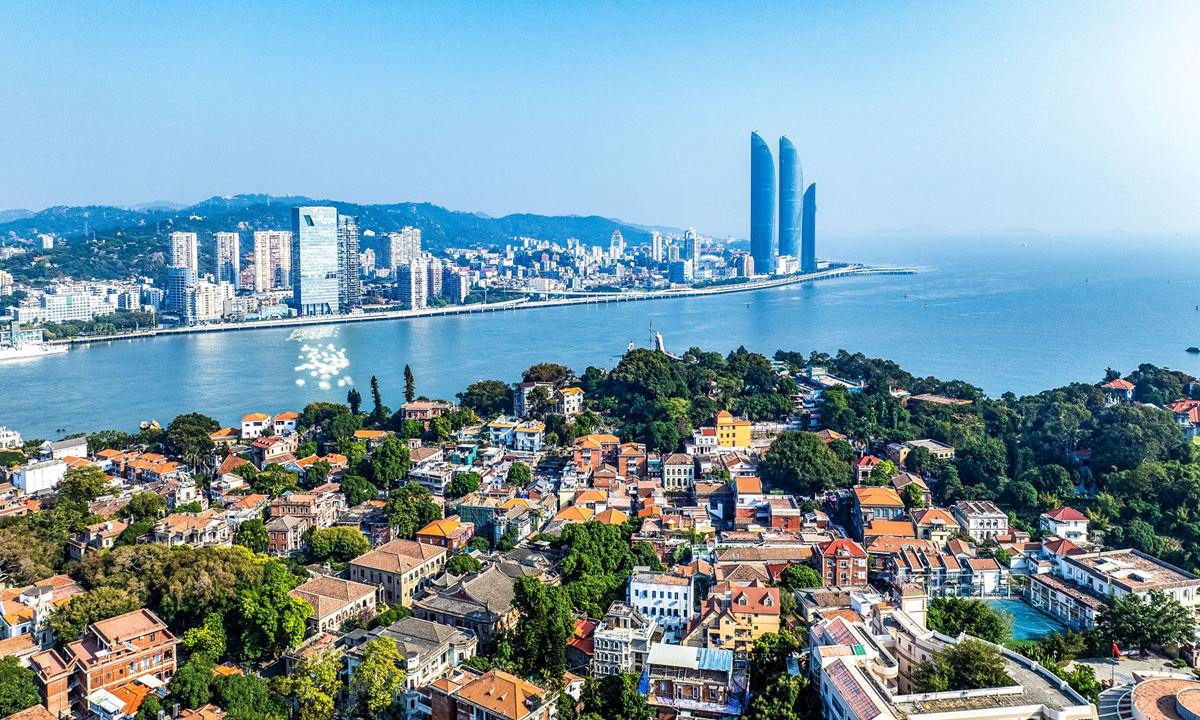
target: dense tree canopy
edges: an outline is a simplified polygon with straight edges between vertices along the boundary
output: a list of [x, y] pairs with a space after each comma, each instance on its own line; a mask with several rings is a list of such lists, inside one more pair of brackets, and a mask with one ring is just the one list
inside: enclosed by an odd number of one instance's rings
[[785, 489], [808, 495], [818, 494], [851, 483], [851, 469], [849, 464], [839, 459], [836, 455], [816, 434], [807, 432], [785, 431], [774, 440], [758, 467], [759, 476], [773, 488]]
[[1002, 614], [982, 601], [949, 596], [931, 600], [928, 607], [927, 618], [928, 627], [932, 630], [954, 637], [964, 632], [971, 636], [996, 643], [1002, 643], [1011, 636], [1013, 617], [1006, 613]]

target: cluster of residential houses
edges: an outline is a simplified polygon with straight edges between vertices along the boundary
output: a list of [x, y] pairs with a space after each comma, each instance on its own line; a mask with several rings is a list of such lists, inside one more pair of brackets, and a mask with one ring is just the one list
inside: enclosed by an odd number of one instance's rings
[[[338, 454], [296, 457], [302, 439], [298, 413], [246, 415], [241, 425], [212, 434], [219, 448], [207, 488], [201, 490], [180, 460], [136, 451], [87, 453], [86, 442], [51, 443], [0, 487], [1, 514], [35, 511], [59, 482], [38, 467], [94, 463], [108, 473], [116, 490], [92, 506], [97, 514], [120, 517], [122, 504], [138, 491], [164, 495], [170, 513], [137, 541], [194, 546], [228, 545], [245, 520], [265, 518], [271, 556], [296, 556], [309, 529], [357, 526], [371, 542], [371, 550], [337, 568], [313, 567], [314, 577], [291, 592], [314, 608], [303, 643], [286, 654], [287, 667], [332, 647], [342, 650], [347, 673], [361, 660], [361, 646], [377, 636], [397, 642], [408, 678], [400, 700], [407, 720], [554, 720], [560, 691], [578, 696], [584, 677], [632, 673], [659, 718], [723, 719], [741, 715], [748, 703], [748, 663], [755, 639], [800, 621], [809, 626], [808, 671], [819, 688], [828, 718], [867, 720], [921, 718], [1095, 718], [1095, 709], [1057, 677], [1018, 655], [1003, 651], [1013, 688], [914, 695], [911, 671], [934, 652], [960, 640], [929, 631], [924, 620], [929, 597], [1009, 595], [1012, 575], [1027, 576], [1029, 601], [1074, 628], [1091, 627], [1105, 598], [1162, 588], [1191, 608], [1200, 605], [1200, 578], [1136, 551], [1096, 552], [1090, 547], [1086, 516], [1065, 507], [1040, 517], [1045, 535], [1036, 543], [991, 502], [969, 500], [938, 508], [924, 476], [903, 471], [907, 453], [917, 446], [950, 460], [955, 448], [928, 439], [895, 444], [854, 462], [859, 484], [824, 498], [824, 505], [764, 488], [757, 475], [763, 429], [723, 411], [686, 441], [682, 453], [657, 453], [604, 432], [579, 437], [559, 463], [541, 463], [545, 426], [531, 416], [535, 403], [566, 415], [582, 411], [583, 393], [560, 384], [521, 383], [514, 394], [514, 412], [444, 445], [410, 440], [410, 480], [428, 488], [444, 514], [408, 538], [396, 537], [379, 498], [349, 507], [339, 485], [348, 461]], [[0, 652], [18, 656], [34, 670], [46, 713], [54, 717], [128, 719], [148, 694], [162, 695], [176, 667], [176, 637], [147, 609], [94, 623], [83, 640], [57, 647], [44, 619], [81, 589], [67, 576], [0, 594]], [[570, 523], [624, 524], [637, 520], [631, 543], [648, 543], [667, 569], [634, 568], [623, 595], [598, 618], [579, 615], [567, 649], [568, 671], [563, 688], [547, 688], [498, 670], [482, 672], [466, 664], [484, 645], [518, 623], [513, 584], [522, 576], [560, 584], [560, 551], [538, 534], [560, 535]], [[331, 470], [319, 485], [273, 497], [253, 492], [237, 472], [238, 466], [279, 464], [305, 478], [308, 467], [323, 459]], [[69, 546], [74, 558], [111, 548], [128, 526], [118, 519], [87, 527]], [[824, 585], [782, 596], [778, 584], [783, 572], [797, 563], [815, 568]], [[450, 402], [406, 403], [404, 417], [427, 424], [455, 408]], [[828, 387], [862, 388], [812, 368], [798, 403]], [[406, 606], [413, 615], [367, 631], [349, 619], [369, 620], [386, 606]], [[451, 481], [467, 471], [482, 477], [480, 489], [458, 499], [446, 496]], [[458, 576], [445, 571], [450, 558], [469, 552], [481, 569]], [[509, 484], [508, 469], [519, 459], [535, 467], [529, 484]], [[868, 478], [885, 458], [902, 470], [881, 486]], [[387, 431], [361, 430], [355, 434], [372, 452], [391, 436]], [[479, 550], [468, 543], [477, 537], [514, 544], [508, 552]], [[219, 720], [221, 709], [207, 706], [196, 717]], [[914, 485], [925, 507], [904, 505]], [[908, 402], [960, 402], [927, 394]], [[827, 442], [845, 438], [827, 429], [818, 434]], [[797, 618], [782, 610], [795, 599]]]

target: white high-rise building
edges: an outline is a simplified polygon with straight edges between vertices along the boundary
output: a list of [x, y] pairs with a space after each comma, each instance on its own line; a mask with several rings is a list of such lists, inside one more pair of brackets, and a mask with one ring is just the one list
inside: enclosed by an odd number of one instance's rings
[[426, 285], [428, 298], [436, 298], [442, 296], [443, 282], [443, 271], [444, 263], [439, 259], [428, 255], [425, 259], [427, 267], [427, 281]]
[[216, 239], [216, 277], [219, 282], [229, 282], [235, 289], [240, 289], [240, 235], [236, 232], [219, 232], [214, 234]]
[[195, 273], [199, 274], [198, 257], [198, 249], [197, 234], [192, 232], [173, 232], [171, 235], [172, 249], [169, 267], [190, 269]]
[[421, 253], [421, 229], [410, 227], [405, 227], [399, 232], [388, 234], [386, 241], [376, 245], [387, 257], [377, 257], [377, 262], [380, 267], [388, 267], [393, 273], [402, 264], [418, 257]]
[[255, 292], [262, 292], [279, 287], [288, 287], [290, 283], [291, 257], [291, 233], [286, 231], [255, 231], [254, 236], [255, 270]]
[[236, 291], [231, 283], [224, 281], [213, 283], [201, 279], [187, 289], [185, 317], [189, 323], [217, 321], [221, 319], [225, 310], [225, 301], [236, 296]]
[[652, 232], [651, 255], [652, 260], [657, 263], [663, 262], [664, 258], [664, 246], [662, 234], [658, 232]]
[[615, 230], [610, 238], [610, 245], [609, 249], [611, 258], [618, 259], [624, 255], [624, 240], [619, 230]]
[[359, 231], [358, 216], [338, 215], [338, 271], [339, 293], [339, 312], [345, 314], [353, 312], [355, 308], [361, 308], [361, 288], [359, 242]]
[[397, 299], [415, 309], [426, 307], [429, 295], [427, 287], [428, 277], [427, 265], [422, 258], [418, 257], [401, 264], [396, 268], [397, 290]]

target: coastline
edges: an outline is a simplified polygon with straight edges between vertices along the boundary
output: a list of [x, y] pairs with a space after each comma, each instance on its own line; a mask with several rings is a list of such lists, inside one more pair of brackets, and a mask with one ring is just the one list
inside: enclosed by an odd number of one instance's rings
[[[644, 301], [744, 292], [841, 277], [869, 275], [915, 274], [917, 269], [902, 267], [870, 267], [857, 264], [851, 264], [814, 273], [794, 275], [770, 280], [704, 288], [621, 293], [600, 293], [571, 297], [569, 292], [561, 299], [533, 300], [523, 299], [489, 304], [455, 305], [439, 308], [387, 311], [349, 315], [334, 315], [168, 328], [110, 335], [69, 338], [47, 341], [52, 344], [73, 345], [166, 335], [236, 331], [321, 325], [499, 312], [510, 310], [548, 308], [573, 305]], [[529, 295], [556, 295], [565, 293], [530, 291]]]

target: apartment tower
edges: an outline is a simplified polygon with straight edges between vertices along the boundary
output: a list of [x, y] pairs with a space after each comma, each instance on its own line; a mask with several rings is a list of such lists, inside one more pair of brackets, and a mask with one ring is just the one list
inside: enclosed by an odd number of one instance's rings
[[293, 304], [298, 314], [304, 316], [333, 314], [339, 305], [338, 214], [336, 208], [324, 206], [303, 206], [292, 209], [292, 253], [291, 282], [293, 289]]

